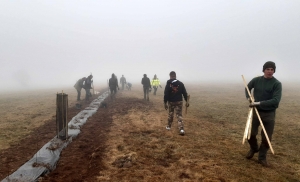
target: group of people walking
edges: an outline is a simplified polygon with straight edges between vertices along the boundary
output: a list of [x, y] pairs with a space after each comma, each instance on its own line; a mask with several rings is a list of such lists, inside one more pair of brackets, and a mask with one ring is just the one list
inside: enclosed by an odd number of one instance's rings
[[156, 94], [158, 87], [162, 88], [162, 87], [158, 78], [157, 77], [156, 73], [151, 81], [150, 80], [147, 76], [147, 74], [144, 74], [142, 79], [141, 84], [143, 85], [144, 99], [144, 100], [148, 100], [149, 102], [149, 91], [150, 93], [153, 87], [153, 95], [157, 95]]
[[[271, 61], [267, 61], [263, 66], [263, 76], [259, 76], [252, 79], [247, 86], [250, 91], [253, 90], [253, 96], [248, 95], [247, 89], [245, 89], [246, 97], [250, 102], [249, 107], [255, 107], [259, 113], [254, 112], [253, 119], [251, 126], [251, 134], [248, 141], [250, 148], [246, 156], [247, 159], [251, 159], [258, 152], [258, 162], [264, 166], [269, 166], [266, 159], [267, 153], [270, 147], [267, 138], [271, 141], [275, 123], [275, 114], [280, 102], [282, 93], [282, 87], [281, 82], [276, 79], [273, 75], [275, 73], [276, 67], [275, 63]], [[168, 112], [168, 119], [166, 129], [170, 130], [173, 123], [174, 113], [177, 118], [177, 125], [179, 130], [179, 134], [183, 135], [185, 134], [182, 116], [183, 98], [186, 102], [184, 107], [189, 107], [188, 96], [186, 89], [183, 83], [176, 78], [176, 73], [172, 70], [169, 74], [170, 79], [166, 83], [163, 100], [164, 107]], [[153, 95], [156, 95], [158, 87], [162, 88], [159, 80], [155, 74], [151, 81], [144, 73], [141, 83], [143, 85], [144, 99], [145, 100], [149, 101], [149, 93], [153, 87]], [[86, 100], [89, 99], [92, 80], [92, 74], [86, 78], [84, 77], [76, 82], [75, 87], [77, 89], [78, 95], [77, 100], [80, 100], [80, 91], [83, 87], [86, 91]], [[119, 88], [117, 77], [113, 73], [109, 81], [109, 86], [112, 99]], [[257, 140], [258, 129], [260, 125], [264, 126], [267, 136], [261, 130], [261, 142], [259, 147]], [[126, 79], [123, 74], [120, 80], [120, 82], [123, 91], [125, 85], [128, 86]]]

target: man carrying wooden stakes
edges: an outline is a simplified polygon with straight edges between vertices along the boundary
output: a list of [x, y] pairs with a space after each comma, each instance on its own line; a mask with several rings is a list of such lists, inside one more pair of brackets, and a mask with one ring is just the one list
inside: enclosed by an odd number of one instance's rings
[[[258, 162], [267, 168], [268, 164], [266, 158], [268, 149], [271, 148], [271, 150], [274, 154], [270, 141], [271, 141], [275, 123], [275, 113], [281, 99], [282, 91], [282, 87], [281, 82], [276, 79], [273, 75], [275, 73], [276, 67], [275, 63], [271, 61], [267, 61], [263, 66], [263, 74], [265, 75], [253, 78], [246, 86], [245, 79], [244, 81], [246, 88], [245, 90], [246, 96], [250, 103], [249, 107], [254, 107], [253, 118], [251, 128], [251, 132], [250, 139], [247, 140], [250, 145], [250, 149], [246, 156], [247, 159], [251, 159], [254, 155], [254, 154], [258, 152]], [[261, 135], [261, 143], [259, 148], [258, 145], [256, 136], [258, 133], [258, 128], [260, 124], [262, 128]], [[250, 92], [254, 88], [254, 100], [251, 100]], [[267, 135], [266, 137], [265, 132]]]

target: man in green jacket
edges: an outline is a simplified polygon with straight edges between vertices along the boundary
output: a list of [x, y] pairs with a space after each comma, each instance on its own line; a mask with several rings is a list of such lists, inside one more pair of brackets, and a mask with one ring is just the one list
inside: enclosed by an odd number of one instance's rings
[[[256, 107], [261, 118], [267, 134], [270, 141], [271, 141], [275, 123], [275, 113], [281, 99], [282, 91], [282, 87], [281, 82], [276, 79], [273, 75], [275, 73], [276, 67], [275, 63], [271, 61], [267, 61], [263, 66], [263, 74], [265, 75], [253, 78], [248, 84], [248, 87], [250, 91], [254, 88], [254, 102], [251, 102], [247, 90], [245, 90], [246, 94], [246, 98], [248, 99], [250, 103], [249, 107]], [[266, 158], [267, 152], [269, 148], [268, 142], [265, 135], [263, 131], [261, 131], [261, 143], [259, 148], [256, 137], [258, 133], [258, 128], [260, 124], [258, 117], [254, 111], [253, 117], [251, 133], [250, 139], [247, 141], [250, 145], [250, 149], [246, 156], [247, 159], [251, 159], [255, 153], [259, 152], [258, 157], [258, 162], [267, 168], [268, 164]]]

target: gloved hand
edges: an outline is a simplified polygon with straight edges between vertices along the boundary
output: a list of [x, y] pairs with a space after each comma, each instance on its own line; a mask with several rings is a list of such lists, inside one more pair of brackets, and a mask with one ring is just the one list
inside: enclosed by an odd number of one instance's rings
[[186, 107], [189, 107], [189, 103], [186, 103]]
[[166, 110], [168, 110], [168, 106], [167, 103], [164, 103], [164, 106]]
[[251, 102], [249, 106], [250, 107], [254, 107], [260, 105], [260, 102]]

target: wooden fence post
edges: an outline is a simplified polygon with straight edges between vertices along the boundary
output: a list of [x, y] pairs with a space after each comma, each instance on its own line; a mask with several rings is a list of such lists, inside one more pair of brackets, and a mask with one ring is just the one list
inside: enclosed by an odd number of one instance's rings
[[68, 101], [68, 95], [62, 92], [63, 93], [57, 93], [56, 104], [56, 130], [57, 138], [61, 139], [62, 140], [66, 140], [68, 136], [68, 126], [67, 119]]

